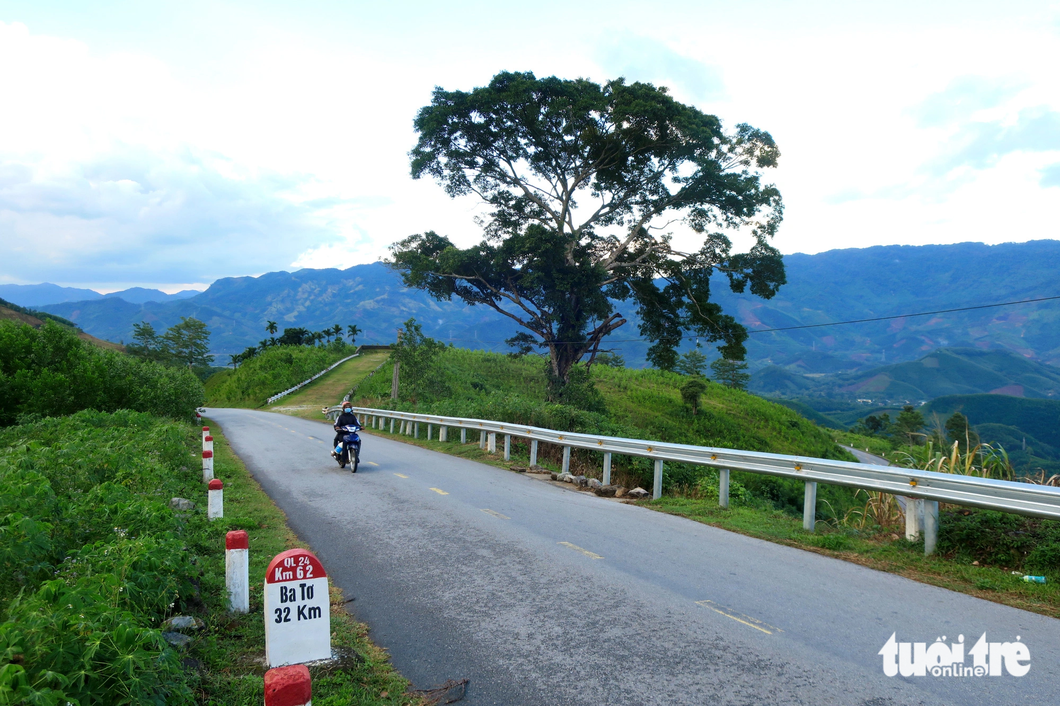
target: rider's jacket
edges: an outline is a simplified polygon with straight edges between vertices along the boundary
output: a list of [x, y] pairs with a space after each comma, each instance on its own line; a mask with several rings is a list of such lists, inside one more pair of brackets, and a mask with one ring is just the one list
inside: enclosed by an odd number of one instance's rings
[[335, 423], [335, 427], [349, 426], [347, 425], [360, 426], [360, 425], [355, 415], [352, 413], [341, 413]]

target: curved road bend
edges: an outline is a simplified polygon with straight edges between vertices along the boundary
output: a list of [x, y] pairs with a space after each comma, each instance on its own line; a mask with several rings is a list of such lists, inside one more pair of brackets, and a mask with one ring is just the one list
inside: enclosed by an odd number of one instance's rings
[[[259, 411], [216, 409], [208, 411], [256, 478], [287, 515], [292, 528], [311, 545], [349, 599], [352, 612], [371, 627], [374, 642], [388, 649], [396, 667], [420, 689], [465, 676], [470, 679], [465, 704], [506, 706], [694, 704], [780, 704], [885, 706], [915, 704], [1060, 704], [1060, 622], [844, 562], [548, 484], [521, 475], [365, 434], [362, 470], [355, 475], [339, 469], [328, 454], [333, 432], [324, 424]], [[1031, 652], [1030, 671], [1025, 677], [885, 677], [879, 650], [896, 631], [898, 641], [930, 643], [963, 634], [967, 651], [984, 631], [991, 642], [1012, 642], [1018, 635]]]

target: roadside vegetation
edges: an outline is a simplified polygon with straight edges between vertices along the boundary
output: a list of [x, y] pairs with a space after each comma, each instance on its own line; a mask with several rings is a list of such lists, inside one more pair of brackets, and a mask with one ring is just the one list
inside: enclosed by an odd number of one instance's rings
[[[204, 397], [201, 383], [190, 371], [91, 347], [67, 328], [49, 321], [39, 328], [3, 320], [0, 329], [0, 703], [75, 706], [94, 704], [251, 704], [263, 701], [264, 637], [262, 586], [253, 578], [251, 613], [231, 616], [225, 606], [224, 535], [231, 529], [244, 529], [250, 534], [252, 575], [260, 578], [273, 554], [298, 544], [282, 515], [230, 451], [215, 429], [215, 473], [225, 481], [225, 518], [211, 522], [205, 518], [206, 493], [202, 483], [200, 432], [193, 413]], [[408, 685], [388, 664], [385, 654], [369, 642], [366, 628], [350, 619], [338, 589], [332, 592], [333, 645], [342, 658], [313, 670], [315, 702], [322, 704], [419, 704], [419, 697], [405, 693]], [[187, 632], [191, 644], [180, 646], [166, 620], [179, 615], [197, 618], [200, 627]], [[192, 501], [192, 506], [171, 502], [175, 497]]]
[[[358, 387], [365, 378], [373, 373], [388, 360], [389, 353], [385, 350], [364, 350], [359, 356], [344, 363], [312, 383], [264, 408], [267, 411], [276, 411], [314, 421], [321, 421], [325, 418], [321, 414], [321, 408], [338, 404], [346, 394]], [[377, 374], [384, 374], [381, 369]]]

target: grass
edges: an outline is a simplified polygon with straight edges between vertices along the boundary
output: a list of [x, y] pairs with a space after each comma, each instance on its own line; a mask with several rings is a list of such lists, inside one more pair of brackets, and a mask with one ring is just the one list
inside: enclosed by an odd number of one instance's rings
[[[209, 421], [214, 439], [215, 475], [225, 481], [225, 519], [215, 521], [218, 542], [223, 541], [224, 532], [235, 529], [247, 530], [250, 540], [251, 605], [249, 614], [226, 615], [209, 623], [193, 644], [191, 655], [202, 664], [197, 700], [206, 706], [263, 703], [264, 646], [263, 585], [261, 581], [268, 563], [275, 554], [294, 547], [306, 547], [288, 527], [285, 518], [231, 450], [217, 424]], [[310, 668], [314, 703], [318, 706], [360, 705], [367, 706], [422, 705], [422, 698], [406, 693], [409, 683], [390, 666], [385, 652], [371, 643], [366, 626], [354, 620], [345, 610], [344, 599], [339, 589], [331, 587], [332, 646], [342, 657], [333, 665]], [[203, 572], [224, 577], [224, 552], [211, 558]]]
[[389, 355], [389, 351], [365, 351], [361, 355], [346, 362], [324, 376], [298, 391], [279, 400], [274, 404], [266, 407], [266, 411], [275, 411], [319, 422], [322, 418], [320, 411], [322, 407], [336, 405], [342, 400], [343, 396], [383, 363]]

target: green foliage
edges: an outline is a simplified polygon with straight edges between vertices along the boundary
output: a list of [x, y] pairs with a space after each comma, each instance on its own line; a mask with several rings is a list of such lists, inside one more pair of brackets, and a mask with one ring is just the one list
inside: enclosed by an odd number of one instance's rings
[[283, 345], [269, 346], [234, 370], [222, 371], [211, 377], [206, 384], [206, 397], [209, 404], [215, 406], [256, 407], [262, 405], [267, 398], [304, 381], [341, 359], [352, 354], [355, 349], [340, 341], [334, 341], [326, 347], [295, 345]]
[[445, 345], [424, 335], [421, 327], [413, 317], [405, 322], [398, 336], [396, 343], [391, 346], [391, 357], [399, 366], [399, 394], [413, 402], [426, 395], [443, 396], [446, 389], [438, 365], [438, 357], [445, 349]]
[[679, 373], [691, 376], [700, 376], [704, 375], [707, 365], [707, 357], [697, 349], [692, 349], [682, 355], [674, 370]]
[[714, 375], [715, 381], [728, 387], [741, 390], [745, 390], [750, 377], [746, 372], [747, 368], [747, 364], [739, 361], [728, 359], [723, 357], [716, 360], [711, 363], [710, 367]]
[[10, 425], [21, 415], [33, 414], [48, 416], [67, 414], [86, 409], [108, 411], [131, 409], [177, 419], [190, 419], [203, 401], [203, 389], [198, 379], [188, 370], [171, 368], [86, 344], [70, 329], [48, 322], [39, 329], [7, 321], [0, 321], [0, 425]]
[[625, 367], [625, 361], [624, 357], [616, 353], [606, 351], [597, 354], [592, 363], [612, 367], [621, 368]]
[[694, 377], [683, 384], [680, 389], [681, 396], [685, 404], [690, 407], [693, 415], [697, 414], [700, 398], [707, 388], [707, 383], [700, 378]]
[[979, 444], [978, 435], [971, 429], [967, 418], [959, 412], [956, 412], [946, 420], [945, 424], [946, 440], [952, 444], [956, 444], [962, 451]]
[[[459, 299], [493, 308], [529, 332], [523, 335], [548, 350], [554, 384], [567, 384], [572, 368], [626, 321], [614, 302], [632, 302], [641, 318], [640, 333], [653, 342], [647, 357], [659, 368], [672, 369], [683, 333], [692, 331], [709, 341], [721, 341], [726, 356], [743, 359], [746, 330], [711, 299], [710, 275], [723, 272], [732, 290], [771, 298], [786, 278], [780, 253], [768, 243], [782, 220], [781, 196], [774, 186], [761, 184], [761, 171], [776, 166], [780, 153], [770, 134], [743, 124], [726, 133], [718, 118], [676, 101], [662, 88], [617, 79], [601, 85], [582, 79], [537, 78], [531, 73], [501, 73], [473, 92], [435, 90], [431, 104], [420, 110], [414, 123], [420, 139], [411, 154], [413, 177], [432, 176], [454, 197], [474, 193], [488, 204], [483, 242], [463, 250], [432, 230], [392, 245], [393, 261], [408, 286], [423, 289], [439, 300]], [[699, 249], [690, 253], [673, 250], [668, 235], [656, 235], [671, 220], [681, 220], [703, 238]], [[727, 234], [743, 230], [756, 240], [749, 253], [734, 253]], [[600, 204], [584, 212], [574, 207], [580, 197]]]
[[209, 368], [214, 357], [208, 353], [210, 333], [205, 323], [195, 318], [181, 317], [181, 321], [168, 329], [164, 334], [159, 334], [149, 322], [141, 322], [133, 325], [133, 342], [126, 348], [130, 355], [147, 360], [192, 368]]
[[987, 510], [957, 508], [940, 512], [938, 551], [969, 561], [976, 560], [983, 564], [1007, 567], [1030, 572], [1060, 572], [1060, 521], [1040, 519]]
[[164, 618], [198, 600], [196, 555], [203, 551], [207, 523], [201, 512], [180, 518], [165, 505], [169, 497], [190, 495], [198, 489], [197, 470], [187, 470], [189, 449], [198, 446], [194, 429], [140, 413], [83, 411], [71, 416], [0, 429], [0, 571], [0, 691], [5, 703], [64, 704], [184, 704], [194, 702], [179, 655], [163, 641], [158, 627]]

